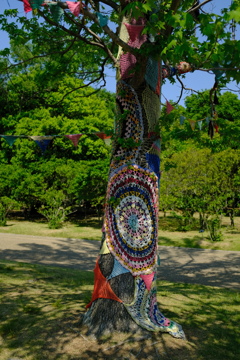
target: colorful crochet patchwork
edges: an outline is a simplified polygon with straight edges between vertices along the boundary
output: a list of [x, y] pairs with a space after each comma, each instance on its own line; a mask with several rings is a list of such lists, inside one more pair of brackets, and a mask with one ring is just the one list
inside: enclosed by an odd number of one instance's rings
[[160, 62], [151, 58], [149, 58], [147, 64], [145, 76], [145, 79], [149, 85], [152, 89], [154, 91], [159, 95], [160, 93], [160, 83], [161, 79], [160, 74], [161, 67], [160, 66]]
[[[147, 35], [145, 34], [141, 35], [142, 30], [144, 29], [145, 25], [139, 25], [124, 23], [127, 29], [129, 35], [129, 39], [128, 44], [129, 45], [134, 48], [140, 48], [143, 43], [147, 41]], [[120, 70], [121, 78], [123, 79], [127, 78], [132, 77], [134, 73], [134, 69], [136, 62], [136, 58], [133, 54], [129, 53], [125, 54], [120, 55]]]
[[160, 115], [160, 101], [159, 96], [152, 91], [148, 85], [144, 90], [142, 94], [143, 105], [148, 123], [148, 132], [155, 132], [158, 127]]
[[114, 157], [111, 163], [111, 168], [116, 169], [125, 164], [131, 162], [136, 162], [139, 151], [141, 147], [140, 145], [143, 138], [143, 123], [141, 107], [137, 95], [131, 86], [130, 86], [123, 81], [119, 81], [117, 85], [117, 101], [119, 108], [121, 114], [126, 114], [124, 119], [118, 122], [115, 130], [116, 136], [122, 139], [126, 140], [130, 140], [137, 144], [136, 147], [125, 147], [116, 143], [112, 145], [117, 149], [113, 149]]
[[185, 336], [181, 326], [173, 321], [168, 319], [159, 311], [156, 298], [156, 287], [155, 280], [153, 281], [150, 292], [148, 291], [144, 282], [140, 277], [135, 277], [135, 296], [133, 302], [130, 304], [124, 304], [128, 312], [137, 324], [142, 327], [150, 331], [156, 331], [167, 332], [173, 336], [177, 338], [185, 339]]
[[107, 203], [105, 217], [106, 241], [110, 251], [124, 267], [128, 269], [134, 276], [144, 274], [149, 274], [153, 272], [155, 268], [157, 260], [157, 242], [158, 220], [158, 194], [157, 177], [155, 173], [135, 165], [131, 166], [124, 166], [117, 171], [109, 180], [107, 195]]

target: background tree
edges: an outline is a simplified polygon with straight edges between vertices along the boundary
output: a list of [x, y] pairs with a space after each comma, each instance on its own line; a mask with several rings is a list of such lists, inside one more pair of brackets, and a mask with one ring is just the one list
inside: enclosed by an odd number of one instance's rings
[[[101, 3], [93, 1], [78, 5], [81, 9], [81, 15], [77, 18], [68, 11], [68, 3], [46, 1], [47, 6], [37, 12], [47, 23], [46, 29], [51, 29], [51, 40], [45, 31], [39, 35], [40, 27], [36, 20], [26, 23], [25, 19], [20, 20], [23, 25], [21, 29], [6, 24], [2, 18], [3, 27], [11, 33], [12, 38], [25, 39], [25, 28], [32, 38], [44, 33], [44, 40], [50, 39], [52, 53], [58, 52], [64, 40], [68, 44], [77, 43], [89, 46], [99, 67], [99, 73], [103, 75], [103, 66], [110, 62], [117, 67], [118, 78], [117, 91], [118, 116], [115, 128], [115, 138], [106, 201], [104, 236], [105, 240], [95, 270], [95, 285], [92, 299], [85, 320], [91, 331], [99, 335], [105, 331], [120, 330], [129, 331], [134, 324], [131, 318], [141, 327], [151, 331], [165, 331], [177, 337], [184, 337], [180, 326], [164, 317], [157, 308], [155, 282], [157, 251], [157, 221], [159, 162], [159, 144], [158, 123], [160, 103], [159, 98], [163, 78], [195, 69], [226, 71], [225, 80], [239, 79], [238, 66], [238, 41], [232, 40], [227, 28], [231, 20], [239, 21], [239, 0], [233, 1], [230, 9], [223, 9], [222, 15], [199, 13], [203, 5], [212, 0], [206, 0], [201, 3], [191, 0], [164, 0], [157, 3], [151, 0], [141, 2], [105, 0]], [[113, 30], [107, 25], [102, 3], [110, 7], [110, 18], [117, 26]], [[210, 131], [212, 136], [215, 119], [215, 97], [211, 105], [213, 119], [210, 123]], [[40, 2], [36, 0], [30, 2], [34, 8], [40, 8]], [[61, 14], [64, 15], [64, 23], [57, 22]], [[217, 74], [214, 91], [218, 82]], [[67, 44], [62, 46], [67, 52]], [[187, 61], [176, 66], [182, 60]], [[1, 68], [6, 69], [6, 62]], [[231, 57], [227, 56], [231, 50]]]
[[[33, 65], [29, 65], [27, 70], [10, 73], [7, 79], [2, 80], [0, 101], [3, 105], [2, 109], [2, 116], [0, 122], [1, 134], [20, 136], [11, 147], [2, 137], [1, 145], [1, 187], [0, 192], [1, 196], [8, 196], [22, 204], [25, 209], [25, 215], [39, 210], [41, 206], [53, 206], [50, 194], [55, 193], [59, 201], [54, 203], [60, 218], [59, 208], [69, 207], [76, 209], [86, 201], [96, 207], [103, 195], [95, 195], [95, 202], [93, 202], [89, 183], [85, 187], [79, 182], [74, 184], [74, 179], [82, 173], [88, 174], [96, 163], [106, 172], [106, 163], [109, 163], [109, 148], [94, 133], [112, 128], [114, 114], [111, 95], [104, 90], [89, 97], [87, 95], [94, 93], [94, 88], [82, 88], [83, 82], [75, 77], [67, 75], [56, 78], [51, 82], [48, 78], [48, 84], [44, 83], [39, 71], [47, 66], [44, 61], [37, 59]], [[20, 138], [41, 135], [54, 135], [60, 136], [55, 138], [43, 155], [37, 144], [29, 138]], [[63, 135], [67, 134], [83, 134], [76, 147]], [[25, 46], [21, 45], [19, 60], [21, 54], [25, 52]], [[46, 87], [52, 90], [46, 97]], [[104, 178], [102, 186], [106, 188], [107, 182]], [[80, 88], [72, 92], [72, 88], [77, 86]], [[54, 106], [61, 99], [59, 106]]]

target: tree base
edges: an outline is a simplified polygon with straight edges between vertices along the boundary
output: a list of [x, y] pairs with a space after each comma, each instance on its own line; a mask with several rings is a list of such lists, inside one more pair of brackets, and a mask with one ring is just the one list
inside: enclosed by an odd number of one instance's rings
[[109, 299], [98, 299], [92, 304], [90, 309], [84, 314], [83, 319], [83, 324], [87, 326], [88, 330], [87, 335], [92, 335], [98, 338], [111, 335], [116, 332], [136, 334], [140, 336], [147, 336], [151, 337], [152, 333], [145, 329], [139, 326], [131, 317], [125, 308], [123, 304], [114, 301]]

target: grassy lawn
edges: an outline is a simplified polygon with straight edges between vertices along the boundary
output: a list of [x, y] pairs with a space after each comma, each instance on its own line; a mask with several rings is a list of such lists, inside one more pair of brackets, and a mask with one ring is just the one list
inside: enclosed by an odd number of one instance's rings
[[[235, 228], [231, 230], [228, 217], [223, 219], [223, 225], [222, 229], [224, 237], [224, 240], [219, 242], [212, 242], [208, 237], [208, 232], [200, 233], [197, 227], [194, 230], [185, 232], [177, 231], [178, 225], [176, 219], [170, 216], [166, 217], [160, 216], [159, 221], [159, 244], [166, 246], [173, 246], [197, 248], [240, 251], [240, 218], [235, 218]], [[53, 230], [49, 229], [46, 221], [28, 221], [16, 219], [7, 221], [7, 226], [0, 227], [0, 233], [9, 233], [42, 236], [49, 236], [67, 238], [77, 238], [92, 240], [101, 240], [101, 230], [102, 222], [95, 218], [89, 218], [89, 219], [72, 222], [66, 222], [62, 229]]]
[[228, 360], [240, 358], [240, 330], [239, 325], [240, 317], [239, 313], [240, 297], [238, 292], [224, 289], [193, 285], [162, 282], [158, 284], [158, 299], [164, 314], [182, 324], [187, 337], [187, 341], [175, 339], [167, 334], [155, 334], [149, 339], [120, 334], [113, 334], [111, 338], [95, 340], [86, 336], [86, 329], [81, 325], [80, 316], [85, 310], [85, 305], [90, 301], [93, 281], [93, 272], [73, 270], [53, 267], [11, 262], [0, 260], [0, 360], [6, 360], [13, 358], [28, 360], [60, 360], [131, 359], [212, 360]]

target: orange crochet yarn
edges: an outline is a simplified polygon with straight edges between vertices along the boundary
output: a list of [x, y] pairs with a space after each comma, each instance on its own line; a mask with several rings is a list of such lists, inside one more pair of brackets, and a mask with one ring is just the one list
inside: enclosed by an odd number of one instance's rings
[[99, 298], [105, 298], [114, 300], [122, 303], [122, 300], [117, 297], [111, 288], [109, 283], [106, 278], [105, 278], [101, 272], [98, 261], [97, 259], [96, 265], [94, 271], [94, 288], [91, 301], [86, 307], [89, 308], [94, 301]]

